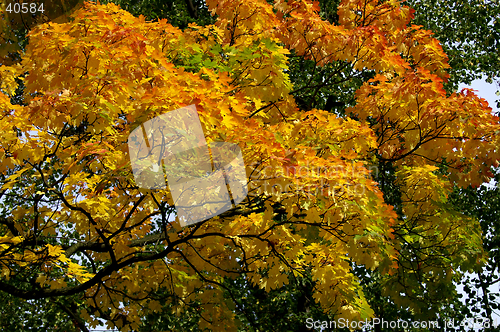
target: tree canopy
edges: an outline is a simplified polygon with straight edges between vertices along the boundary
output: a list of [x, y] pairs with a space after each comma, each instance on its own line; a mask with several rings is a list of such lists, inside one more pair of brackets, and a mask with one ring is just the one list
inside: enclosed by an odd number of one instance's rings
[[[361, 266], [379, 273], [382, 294], [390, 296], [397, 305], [423, 315], [438, 308], [428, 305], [454, 293], [452, 278], [484, 261], [479, 222], [458, 212], [446, 199], [454, 186], [478, 185], [492, 177], [490, 166], [497, 165], [499, 123], [486, 102], [469, 90], [447, 94], [442, 85], [447, 79], [448, 58], [431, 32], [411, 24], [411, 10], [396, 1], [342, 1], [333, 23], [320, 18], [318, 4], [306, 1], [277, 1], [273, 4], [256, 1], [206, 1], [215, 18], [215, 23], [201, 26], [192, 23], [182, 30], [163, 20], [152, 22], [134, 16], [114, 5], [85, 4], [68, 23], [41, 23], [28, 34], [29, 41], [20, 63], [0, 67], [1, 138], [0, 143], [1, 216], [0, 221], [0, 290], [20, 299], [61, 298], [69, 302], [86, 302], [75, 319], [97, 324], [96, 316], [123, 330], [137, 329], [141, 317], [168, 304], [174, 313], [192, 312], [200, 329], [233, 330], [238, 323], [233, 308], [242, 305], [226, 280], [253, 284], [267, 293], [303, 276], [311, 276], [307, 284], [322, 311], [336, 317], [362, 320], [373, 315], [354, 269]], [[248, 196], [235, 209], [184, 228], [176, 218], [170, 189], [141, 189], [134, 180], [127, 142], [131, 131], [159, 115], [195, 104], [208, 142], [233, 142], [241, 147], [248, 181]], [[352, 81], [360, 86], [351, 100], [343, 101], [341, 109], [334, 106], [344, 89], [353, 89]], [[390, 198], [383, 186], [393, 186], [399, 195]], [[14, 97], [21, 83], [24, 87], [20, 103]], [[389, 173], [393, 179], [389, 182], [380, 180]]]
[[441, 43], [450, 60], [449, 67], [450, 78], [446, 86], [450, 89], [457, 89], [459, 83], [469, 84], [475, 79], [485, 79], [490, 83], [496, 81], [498, 91], [500, 88], [500, 3], [496, 1], [481, 1], [477, 0], [459, 1], [438, 0], [440, 1], [409, 0], [408, 5], [415, 9], [415, 24], [423, 25], [427, 29], [433, 31], [434, 35]]

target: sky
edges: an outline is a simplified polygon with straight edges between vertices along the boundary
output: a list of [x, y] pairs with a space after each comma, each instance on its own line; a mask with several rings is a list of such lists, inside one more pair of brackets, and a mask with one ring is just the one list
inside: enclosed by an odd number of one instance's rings
[[493, 84], [487, 83], [484, 79], [472, 81], [471, 85], [460, 84], [459, 89], [466, 88], [471, 88], [478, 91], [475, 93], [480, 97], [485, 99], [488, 101], [489, 105], [493, 110], [495, 112], [500, 112], [500, 109], [496, 108], [496, 100], [500, 99], [500, 96], [495, 95], [497, 89], [494, 83]]

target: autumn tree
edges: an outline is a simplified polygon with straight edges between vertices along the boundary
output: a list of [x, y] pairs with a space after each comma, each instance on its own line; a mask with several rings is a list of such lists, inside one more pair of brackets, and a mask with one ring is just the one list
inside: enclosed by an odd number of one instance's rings
[[[490, 83], [496, 83], [497, 90], [496, 94], [500, 95], [500, 21], [500, 3], [496, 1], [431, 1], [409, 0], [408, 4], [415, 8], [415, 23], [420, 24], [434, 32], [437, 39], [441, 42], [446, 53], [449, 57], [449, 67], [450, 78], [445, 86], [449, 90], [455, 89], [459, 83], [470, 84], [473, 79], [484, 79]], [[499, 270], [498, 255], [499, 244], [494, 235], [498, 232], [497, 216], [499, 212], [498, 203], [498, 175], [495, 176], [496, 183], [493, 187], [483, 186], [476, 188], [469, 187], [465, 188], [455, 187], [451, 202], [464, 213], [478, 219], [481, 223], [483, 244], [488, 257], [486, 265], [476, 267], [475, 273], [464, 277], [460, 282], [464, 290], [463, 299], [455, 302], [453, 311], [456, 319], [460, 320], [460, 315], [455, 314], [459, 310], [463, 316], [471, 321], [493, 321], [495, 311], [498, 307], [499, 292], [497, 290]], [[497, 108], [500, 108], [500, 100], [497, 100]]]
[[457, 89], [460, 83], [470, 84], [475, 79], [486, 79], [489, 83], [496, 82], [497, 90], [500, 90], [500, 3], [496, 1], [481, 1], [477, 0], [461, 1], [455, 1], [441, 0], [437, 1], [419, 0], [408, 0], [406, 4], [415, 9], [415, 17], [414, 22], [434, 32], [434, 37], [440, 41], [449, 59], [450, 68], [448, 70], [450, 77], [444, 88]]
[[163, 1], [155, 0], [102, 0], [101, 3], [105, 4], [110, 3], [114, 3], [135, 16], [143, 15], [146, 19], [151, 20], [167, 19], [170, 24], [183, 30], [188, 27], [189, 23], [194, 23], [198, 25], [206, 25], [215, 23], [215, 17], [210, 14], [206, 2], [202, 0], [184, 0], [180, 1], [172, 0]]
[[[450, 60], [451, 67], [447, 68], [450, 77], [444, 86], [447, 91], [455, 91], [458, 83], [470, 83], [471, 79], [485, 75], [490, 79], [498, 78], [499, 63], [495, 45], [500, 39], [495, 21], [499, 8], [496, 2], [462, 2], [406, 1], [406, 5], [415, 8], [413, 23], [422, 25], [433, 32], [435, 37], [444, 45], [444, 49]], [[439, 308], [437, 313], [427, 315], [428, 319], [439, 319], [442, 326], [447, 319], [459, 322], [476, 320], [477, 324], [492, 319], [491, 311], [496, 307], [496, 292], [487, 289], [498, 280], [495, 260], [497, 247], [490, 234], [495, 234], [495, 220], [473, 211], [482, 211], [485, 204], [491, 209], [496, 207], [496, 190], [489, 191], [484, 188], [462, 190], [456, 186], [451, 204], [457, 205], [463, 213], [479, 217], [483, 231], [483, 239], [488, 255], [487, 270], [477, 267], [482, 275], [474, 277], [454, 275], [455, 282], [465, 286], [466, 293], [465, 306], [462, 299], [464, 293], [437, 299], [427, 305]], [[330, 318], [315, 314], [310, 292], [308, 275], [293, 281], [288, 285], [269, 293], [263, 292], [245, 282], [232, 282], [228, 283], [246, 304], [236, 306], [236, 311], [248, 326], [268, 331], [303, 330], [308, 316], [318, 320], [329, 320]], [[289, 70], [290, 79], [298, 92], [294, 97], [306, 108], [316, 107], [342, 114], [346, 104], [352, 103], [355, 90], [364, 82], [373, 76], [373, 71], [365, 70], [354, 76], [345, 70], [335, 72], [324, 67], [318, 70], [313, 61], [297, 57], [290, 57]], [[355, 266], [354, 271], [362, 286], [376, 317], [388, 320], [398, 319], [411, 320], [415, 318], [411, 311], [399, 309], [395, 303], [381, 294], [380, 276], [378, 271], [371, 271], [361, 266]], [[379, 170], [386, 170], [377, 174], [376, 180], [380, 183], [386, 202], [393, 204], [401, 199], [401, 195], [394, 180], [394, 168], [388, 163], [378, 165]], [[165, 329], [175, 323], [167, 308], [165, 313], [150, 315], [144, 322], [144, 329], [148, 331]], [[321, 0], [319, 16], [338, 25], [337, 11], [340, 1]], [[174, 16], [167, 12], [166, 17], [175, 21], [175, 16], [181, 16], [193, 20], [188, 11], [178, 12]], [[333, 81], [337, 91], [327, 87], [323, 88], [315, 83]], [[139, 2], [151, 10], [152, 1]], [[488, 216], [495, 216], [494, 210], [488, 210]], [[462, 200], [467, 204], [457, 203], [457, 195]], [[481, 307], [490, 308], [478, 314]], [[392, 327], [380, 330], [393, 331]], [[251, 308], [248, 302], [257, 304]], [[459, 35], [460, 43], [455, 43]], [[128, 1], [118, 1], [122, 4]]]
[[12, 64], [20, 61], [20, 56], [19, 52], [24, 50], [27, 41], [26, 34], [37, 25], [49, 22], [55, 22], [59, 23], [66, 22], [72, 12], [81, 7], [83, 0], [47, 0], [43, 1], [39, 0], [32, 1], [14, 0], [3, 0], [0, 4], [0, 64]]
[[[380, 271], [383, 294], [419, 314], [446, 289], [453, 293], [452, 277], [483, 261], [479, 223], [457, 212], [446, 200], [453, 185], [477, 185], [490, 178], [489, 167], [497, 164], [498, 119], [491, 114], [486, 102], [468, 91], [447, 95], [443, 88], [448, 65], [446, 56], [430, 32], [410, 24], [410, 9], [395, 2], [345, 1], [339, 5], [337, 24], [320, 19], [318, 5], [303, 1], [275, 2], [273, 6], [264, 1], [207, 1], [217, 20], [213, 25], [200, 26], [192, 24], [182, 31], [164, 20], [149, 22], [110, 5], [85, 4], [70, 23], [40, 25], [32, 30], [20, 64], [1, 67], [1, 149], [2, 199], [10, 204], [2, 206], [1, 233], [2, 291], [23, 299], [77, 298], [87, 304], [77, 315], [93, 325], [97, 316], [124, 330], [137, 329], [142, 315], [160, 309], [166, 302], [175, 313], [193, 312], [200, 329], [232, 330], [237, 323], [233, 310], [236, 302], [225, 280], [241, 278], [267, 292], [309, 274], [314, 301], [324, 312], [338, 318], [363, 319], [373, 316], [352, 265]], [[208, 142], [232, 142], [240, 145], [247, 169], [249, 196], [233, 210], [190, 226], [181, 227], [175, 213], [170, 189], [141, 189], [134, 180], [127, 142], [132, 130], [163, 113], [195, 104]], [[330, 70], [334, 79], [347, 70], [351, 78], [371, 70], [373, 77], [361, 85], [343, 116], [316, 108], [299, 93], [312, 88], [316, 97], [342, 82], [330, 81], [298, 88], [290, 78], [293, 63], [304, 61], [316, 71]], [[390, 164], [401, 198], [397, 203], [384, 196], [373, 165]], [[21, 77], [25, 87], [22, 106], [11, 101], [18, 83]], [[448, 177], [438, 170], [445, 164]]]

